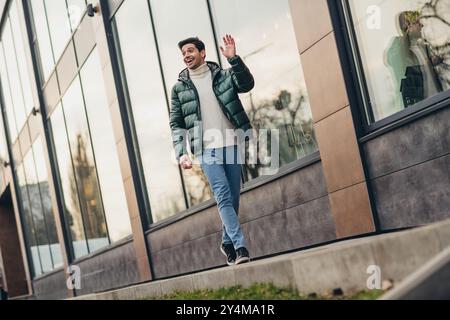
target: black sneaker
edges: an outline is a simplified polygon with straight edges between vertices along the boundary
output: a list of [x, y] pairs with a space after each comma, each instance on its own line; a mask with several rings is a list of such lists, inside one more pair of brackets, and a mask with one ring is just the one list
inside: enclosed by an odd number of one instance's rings
[[227, 263], [230, 267], [231, 266], [235, 264], [236, 256], [236, 252], [234, 248], [233, 244], [222, 244], [220, 247], [221, 252], [227, 257]]
[[250, 261], [250, 256], [248, 250], [244, 247], [237, 249], [236, 252], [237, 255], [235, 263], [236, 265], [248, 262]]

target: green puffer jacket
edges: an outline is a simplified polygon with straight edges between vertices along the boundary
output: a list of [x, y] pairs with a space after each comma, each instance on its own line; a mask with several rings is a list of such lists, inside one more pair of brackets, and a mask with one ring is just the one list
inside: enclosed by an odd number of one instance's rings
[[[190, 78], [188, 68], [180, 73], [178, 81], [174, 86], [172, 90], [171, 100], [170, 123], [175, 151], [176, 156], [178, 160], [183, 155], [187, 154], [186, 139], [186, 132], [189, 132], [190, 144], [192, 154], [198, 155], [202, 151], [203, 138], [201, 124], [202, 115], [201, 117], [200, 101], [197, 90]], [[249, 119], [238, 96], [239, 93], [246, 93], [250, 91], [254, 88], [254, 78], [242, 60], [238, 55], [228, 60], [232, 68], [226, 70], [222, 69], [219, 65], [213, 62], [207, 62], [212, 73], [213, 85], [213, 90], [224, 113], [236, 130], [240, 129], [245, 132], [252, 129]]]

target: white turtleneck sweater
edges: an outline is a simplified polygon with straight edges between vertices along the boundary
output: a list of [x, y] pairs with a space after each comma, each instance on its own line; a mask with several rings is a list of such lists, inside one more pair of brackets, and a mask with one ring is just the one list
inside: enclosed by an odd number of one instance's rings
[[196, 88], [199, 96], [201, 113], [202, 115], [203, 139], [203, 149], [220, 148], [236, 145], [236, 137], [234, 131], [234, 127], [222, 110], [213, 89], [212, 80], [212, 72], [206, 63], [194, 70], [189, 70], [190, 77]]

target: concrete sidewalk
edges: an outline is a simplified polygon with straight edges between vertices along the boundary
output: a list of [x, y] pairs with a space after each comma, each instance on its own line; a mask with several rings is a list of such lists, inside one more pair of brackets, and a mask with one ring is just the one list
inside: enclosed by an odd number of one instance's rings
[[422, 267], [407, 278], [398, 286], [379, 299], [384, 300], [450, 300], [450, 247], [439, 254]]
[[247, 287], [255, 283], [271, 283], [280, 287], [296, 287], [301, 295], [315, 294], [322, 295], [328, 295], [335, 289], [341, 289], [345, 295], [351, 295], [367, 289], [368, 278], [374, 273], [368, 273], [368, 270], [381, 270], [381, 281], [388, 280], [395, 284], [399, 283], [445, 249], [450, 246], [450, 220], [420, 228], [389, 234], [345, 241], [312, 249], [262, 260], [242, 265], [217, 269], [181, 277], [144, 284], [113, 291], [79, 297], [73, 300], [130, 300], [164, 296], [179, 291], [191, 291], [199, 289], [215, 289], [239, 285]]

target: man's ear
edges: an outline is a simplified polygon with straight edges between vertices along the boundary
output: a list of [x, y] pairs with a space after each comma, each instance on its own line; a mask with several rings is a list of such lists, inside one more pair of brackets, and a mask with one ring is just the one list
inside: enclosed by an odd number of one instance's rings
[[206, 57], [206, 50], [203, 50], [200, 52], [203, 59], [207, 58]]

